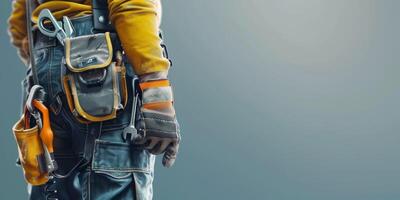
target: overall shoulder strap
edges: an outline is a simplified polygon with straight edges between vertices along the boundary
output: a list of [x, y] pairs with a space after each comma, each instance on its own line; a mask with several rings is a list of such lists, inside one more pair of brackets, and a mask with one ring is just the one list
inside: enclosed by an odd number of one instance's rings
[[114, 27], [112, 25], [110, 20], [109, 19], [109, 13], [108, 4], [107, 0], [92, 0], [92, 8], [94, 23], [94, 29], [98, 31], [103, 32], [109, 31], [112, 32], [114, 31]]
[[39, 84], [36, 67], [34, 56], [35, 54], [34, 50], [33, 33], [32, 28], [33, 24], [31, 20], [32, 15], [32, 11], [36, 8], [37, 4], [36, 0], [26, 0], [26, 21], [27, 35], [29, 43], [29, 65], [30, 65], [33, 77], [34, 85]]

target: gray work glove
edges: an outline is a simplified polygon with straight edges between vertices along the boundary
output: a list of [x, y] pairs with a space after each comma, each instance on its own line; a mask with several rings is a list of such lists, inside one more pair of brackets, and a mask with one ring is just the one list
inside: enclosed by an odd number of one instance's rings
[[173, 99], [172, 90], [167, 79], [158, 79], [160, 74], [154, 74], [144, 77], [140, 77], [141, 101], [140, 113], [138, 127], [139, 136], [136, 138], [135, 143], [144, 145], [147, 150], [152, 154], [157, 155], [164, 154], [162, 162], [165, 167], [170, 167], [174, 164], [179, 149], [180, 137], [180, 129], [177, 121], [173, 104]]

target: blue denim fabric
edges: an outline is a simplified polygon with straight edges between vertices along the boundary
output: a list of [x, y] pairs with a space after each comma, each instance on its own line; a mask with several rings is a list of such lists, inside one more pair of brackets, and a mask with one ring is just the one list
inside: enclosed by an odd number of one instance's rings
[[[96, 138], [93, 148], [93, 155], [91, 163], [74, 171], [71, 176], [65, 179], [55, 179], [55, 183], [49, 186], [52, 190], [57, 190], [57, 198], [64, 200], [75, 200], [79, 199], [88, 200], [122, 200], [126, 199], [147, 200], [152, 199], [152, 187], [155, 157], [139, 146], [124, 142], [121, 136], [123, 129], [129, 124], [131, 103], [125, 110], [119, 112], [116, 119], [87, 125], [79, 123], [74, 117], [70, 111], [64, 95], [62, 95], [61, 75], [62, 59], [64, 52], [63, 47], [53, 38], [49, 38], [36, 31], [35, 40], [35, 56], [39, 81], [48, 94], [48, 106], [59, 96], [62, 104], [50, 114], [52, 127], [54, 134], [55, 157], [59, 167], [58, 174], [66, 174], [83, 158], [84, 152], [88, 146], [86, 138], [89, 134], [94, 134]], [[87, 16], [72, 20], [78, 36], [92, 34], [92, 16]], [[46, 194], [45, 190], [46, 186], [30, 186], [30, 199], [35, 200], [45, 199]], [[128, 84], [131, 92], [130, 81], [133, 75], [131, 68], [127, 63], [128, 73]], [[132, 96], [130, 92], [128, 101], [132, 103]]]

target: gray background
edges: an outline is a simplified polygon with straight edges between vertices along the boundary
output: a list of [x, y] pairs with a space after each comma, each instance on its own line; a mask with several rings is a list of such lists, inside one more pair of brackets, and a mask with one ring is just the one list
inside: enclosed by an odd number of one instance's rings
[[[164, 19], [163, 26], [175, 65], [171, 71], [171, 78], [175, 86], [176, 105], [183, 131], [183, 143], [179, 159], [174, 168], [165, 169], [157, 162], [155, 189], [155, 199], [178, 200], [223, 199], [316, 200], [400, 200], [400, 125], [399, 121], [400, 47], [399, 11], [400, 1], [390, 0], [306, 0], [228, 0], [224, 1], [204, 0], [197, 1], [171, 0], [164, 2]], [[1, 32], [1, 71], [0, 76], [1, 98], [0, 125], [1, 129], [0, 142], [1, 161], [0, 170], [0, 199], [22, 199], [26, 197], [21, 171], [15, 167], [16, 149], [10, 130], [11, 126], [18, 117], [20, 90], [19, 82], [24, 74], [24, 68], [10, 45], [4, 27]], [[1, 24], [5, 25], [10, 7], [5, 0], [0, 8]]]

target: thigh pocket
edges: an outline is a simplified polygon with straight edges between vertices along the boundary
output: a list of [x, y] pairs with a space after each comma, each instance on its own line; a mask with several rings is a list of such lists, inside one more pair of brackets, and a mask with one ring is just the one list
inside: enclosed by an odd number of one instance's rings
[[151, 172], [150, 158], [150, 154], [146, 151], [138, 148], [134, 145], [125, 143], [114, 142], [101, 140], [96, 140], [95, 145], [94, 155], [93, 156], [92, 169], [96, 171], [113, 172], [117, 173], [120, 172]]

